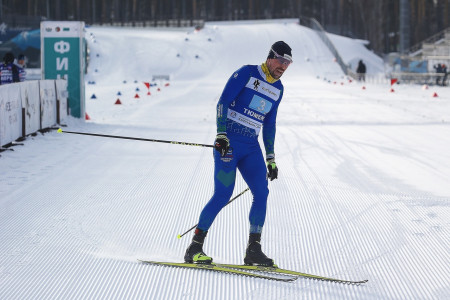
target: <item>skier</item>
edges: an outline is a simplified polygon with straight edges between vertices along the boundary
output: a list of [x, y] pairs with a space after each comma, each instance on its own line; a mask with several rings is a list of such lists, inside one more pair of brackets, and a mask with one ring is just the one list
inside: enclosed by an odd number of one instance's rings
[[[235, 72], [229, 79], [217, 104], [217, 134], [214, 145], [214, 160], [215, 164], [214, 177], [215, 188], [213, 196], [203, 209], [200, 215], [198, 224], [192, 242], [186, 251], [184, 259], [189, 263], [212, 263], [213, 259], [204, 253], [203, 244], [208, 231], [217, 215], [230, 199], [235, 185], [236, 169], [238, 169], [252, 192], [253, 200], [249, 215], [250, 227], [249, 239], [244, 260], [245, 264], [255, 265], [273, 266], [274, 262], [262, 252], [260, 241], [266, 214], [266, 208], [268, 193], [268, 178], [273, 181], [278, 175], [278, 169], [275, 160], [274, 148], [277, 110], [282, 98], [284, 90], [280, 78], [293, 61], [290, 47], [284, 41], [278, 41], [272, 45], [266, 60], [262, 65], [245, 65]], [[258, 141], [258, 137], [261, 127], [266, 155], [267, 167]]]

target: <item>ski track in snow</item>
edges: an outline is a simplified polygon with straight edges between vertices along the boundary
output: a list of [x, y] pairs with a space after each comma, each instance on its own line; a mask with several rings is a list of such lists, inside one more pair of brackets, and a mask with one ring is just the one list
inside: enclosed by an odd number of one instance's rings
[[[95, 79], [98, 83], [86, 87], [87, 110], [93, 121], [68, 120], [68, 130], [212, 144], [215, 134], [215, 106], [228, 76], [244, 63], [261, 63], [273, 41], [285, 39], [293, 48], [295, 62], [282, 78], [286, 92], [278, 113], [276, 149], [279, 179], [269, 183], [270, 192], [267, 217], [262, 240], [263, 250], [283, 268], [319, 275], [354, 280], [369, 279], [366, 285], [352, 286], [300, 278], [291, 284], [196, 270], [188, 270], [139, 264], [136, 259], [181, 261], [193, 233], [178, 240], [177, 236], [198, 222], [200, 211], [213, 193], [213, 160], [211, 148], [175, 145], [62, 134], [52, 132], [28, 138], [23, 145], [0, 154], [0, 299], [446, 299], [450, 298], [449, 226], [450, 126], [450, 88], [433, 87], [441, 97], [434, 99], [419, 86], [396, 85], [396, 93], [389, 93], [389, 86], [367, 84], [364, 91], [359, 83], [330, 85], [322, 78], [343, 79], [331, 55], [312, 31], [294, 24], [276, 24], [209, 24], [199, 32], [90, 28], [91, 63], [86, 81]], [[248, 215], [252, 195], [248, 191], [221, 212], [211, 228], [205, 244], [205, 251], [220, 263], [242, 263], [248, 236]], [[147, 97], [143, 81], [151, 81], [151, 74], [175, 74], [169, 86]], [[247, 187], [238, 173], [235, 195]], [[141, 89], [141, 99], [134, 99], [136, 86]], [[120, 90], [122, 105], [113, 105]], [[376, 61], [367, 50], [368, 61]], [[354, 59], [350, 48], [346, 58]], [[88, 99], [95, 92], [98, 100]], [[122, 61], [121, 56], [134, 59]]]

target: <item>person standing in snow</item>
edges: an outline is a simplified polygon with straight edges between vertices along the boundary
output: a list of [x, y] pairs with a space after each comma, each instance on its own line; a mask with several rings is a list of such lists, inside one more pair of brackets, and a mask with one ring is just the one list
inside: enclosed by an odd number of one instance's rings
[[440, 80], [441, 78], [440, 73], [442, 73], [442, 66], [439, 62], [438, 64], [433, 66], [434, 70], [435, 69], [437, 74], [438, 74], [436, 78], [436, 85], [439, 85], [440, 84]]
[[26, 58], [24, 54], [19, 54], [17, 61], [15, 64], [18, 68], [19, 66], [19, 78], [20, 82], [21, 82], [25, 81], [26, 73], [25, 68], [26, 62]]
[[0, 65], [0, 85], [7, 84], [20, 81], [19, 73], [20, 73], [19, 67], [14, 64], [14, 59], [15, 59], [14, 55], [10, 52], [7, 52], [3, 58], [3, 64]]
[[[275, 160], [274, 144], [275, 140], [277, 110], [282, 98], [284, 89], [280, 79], [288, 67], [293, 61], [290, 47], [284, 41], [278, 41], [272, 45], [266, 60], [262, 65], [246, 65], [237, 70], [229, 79], [222, 93], [217, 105], [217, 134], [214, 145], [214, 160], [215, 164], [214, 177], [214, 193], [212, 197], [202, 210], [193, 239], [186, 251], [184, 261], [190, 263], [212, 263], [213, 259], [204, 253], [203, 244], [208, 231], [214, 220], [220, 211], [227, 203], [232, 195], [235, 183], [237, 168], [253, 193], [253, 200], [249, 215], [250, 227], [249, 239], [244, 260], [245, 264], [273, 266], [274, 262], [263, 253], [260, 244], [262, 230], [265, 221], [267, 200], [269, 192], [268, 187], [268, 179], [273, 180], [278, 177], [278, 169]], [[258, 141], [258, 136], [261, 128], [266, 156], [266, 163]]]
[[442, 82], [442, 86], [445, 86], [446, 84], [447, 78], [448, 76], [447, 67], [444, 63], [442, 66], [442, 72], [444, 76], [443, 75]]
[[365, 82], [366, 65], [364, 64], [362, 60], [360, 60], [358, 64], [358, 66], [356, 72], [358, 75], [358, 79], [359, 81], [363, 81]]

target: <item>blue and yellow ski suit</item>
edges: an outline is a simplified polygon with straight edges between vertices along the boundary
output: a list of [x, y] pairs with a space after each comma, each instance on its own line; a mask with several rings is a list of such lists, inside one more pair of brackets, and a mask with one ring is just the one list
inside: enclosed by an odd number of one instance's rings
[[249, 215], [250, 227], [250, 233], [261, 233], [265, 221], [267, 198], [269, 193], [266, 164], [258, 140], [258, 136], [261, 129], [267, 158], [274, 158], [274, 143], [275, 139], [277, 110], [283, 95], [283, 86], [280, 80], [275, 80], [271, 77], [265, 62], [261, 65], [246, 65], [237, 70], [229, 79], [224, 89], [217, 105], [217, 133], [227, 133], [230, 143], [230, 150], [223, 158], [218, 151], [214, 150], [214, 160], [215, 164], [214, 179], [215, 187], [213, 196], [203, 209], [200, 216], [198, 228], [204, 231], [208, 230], [219, 212], [227, 203], [232, 195], [235, 183], [237, 168], [253, 193], [253, 201]]

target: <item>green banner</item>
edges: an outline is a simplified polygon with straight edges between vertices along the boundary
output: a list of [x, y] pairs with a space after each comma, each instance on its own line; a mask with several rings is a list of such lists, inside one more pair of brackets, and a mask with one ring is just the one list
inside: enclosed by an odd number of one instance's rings
[[70, 113], [73, 117], [84, 118], [85, 114], [84, 77], [84, 62], [85, 58], [84, 43], [84, 22], [66, 22], [49, 21], [41, 23], [42, 79], [67, 79], [68, 101]]

